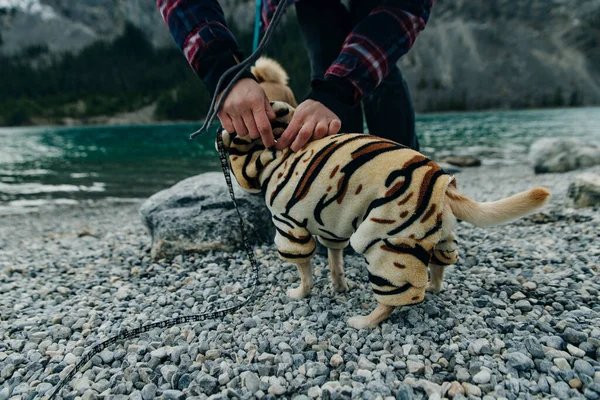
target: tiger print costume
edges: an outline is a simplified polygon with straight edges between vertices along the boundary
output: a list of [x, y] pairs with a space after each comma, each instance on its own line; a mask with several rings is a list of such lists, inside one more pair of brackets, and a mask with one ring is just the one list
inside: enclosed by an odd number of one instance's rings
[[[241, 187], [248, 191], [263, 193], [276, 229], [275, 243], [281, 259], [295, 263], [300, 267], [309, 263], [315, 252], [315, 237], [329, 249], [341, 250], [349, 244], [367, 259], [368, 277], [377, 302], [386, 306], [398, 306], [418, 303], [423, 300], [428, 280], [428, 265], [442, 267], [456, 262], [458, 258], [455, 238], [452, 230], [456, 220], [446, 201], [450, 188], [455, 188], [453, 177], [445, 172], [436, 164], [421, 154], [392, 141], [364, 134], [337, 134], [310, 143], [297, 154], [288, 149], [281, 151], [265, 148], [261, 140], [242, 137], [222, 131], [223, 143], [230, 156], [232, 171]], [[280, 135], [293, 115], [293, 108], [284, 103], [275, 102], [273, 106], [277, 119], [272, 123], [275, 136]]]

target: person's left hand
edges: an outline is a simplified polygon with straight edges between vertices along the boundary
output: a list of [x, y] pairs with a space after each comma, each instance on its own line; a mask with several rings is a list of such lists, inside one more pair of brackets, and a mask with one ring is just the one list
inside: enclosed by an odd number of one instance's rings
[[277, 141], [275, 147], [278, 150], [282, 150], [291, 144], [290, 149], [295, 152], [303, 148], [309, 141], [320, 139], [326, 136], [338, 133], [341, 127], [341, 121], [336, 115], [321, 103], [310, 99], [301, 103], [296, 109], [292, 120], [282, 135]]

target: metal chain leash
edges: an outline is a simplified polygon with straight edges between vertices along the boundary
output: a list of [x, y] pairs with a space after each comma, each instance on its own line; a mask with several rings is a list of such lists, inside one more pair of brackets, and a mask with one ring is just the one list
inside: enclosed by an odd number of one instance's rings
[[[222, 169], [228, 188], [230, 196], [240, 222], [240, 228], [244, 249], [251, 264], [254, 280], [251, 293], [247, 298], [236, 305], [222, 309], [205, 313], [182, 316], [145, 325], [141, 327], [124, 331], [97, 344], [87, 351], [75, 365], [71, 371], [60, 380], [46, 399], [51, 400], [56, 398], [64, 386], [73, 379], [76, 374], [96, 355], [109, 346], [128, 339], [134, 338], [155, 328], [165, 329], [182, 324], [222, 318], [241, 309], [256, 297], [259, 278], [259, 268], [252, 248], [249, 243], [248, 236], [245, 223], [236, 199], [231, 178], [230, 168], [221, 135], [222, 126], [217, 133], [217, 145]], [[273, 32], [280, 21], [287, 4], [287, 0], [281, 0], [274, 14], [272, 21], [259, 46], [248, 58], [239, 64], [227, 70], [220, 79], [217, 85], [216, 93], [218, 93], [225, 77], [235, 72], [235, 76], [223, 91], [222, 95], [217, 104], [215, 95], [212, 101], [206, 120], [200, 129], [191, 135], [190, 139], [205, 132], [211, 125], [229, 93], [242, 74], [260, 55], [271, 37]]]

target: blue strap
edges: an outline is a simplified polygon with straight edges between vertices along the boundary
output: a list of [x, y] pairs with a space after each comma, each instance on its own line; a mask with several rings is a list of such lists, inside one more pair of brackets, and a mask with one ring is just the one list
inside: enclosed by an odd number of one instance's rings
[[254, 29], [253, 50], [254, 52], [257, 48], [259, 43], [260, 30], [261, 18], [261, 12], [262, 0], [256, 0], [255, 24]]

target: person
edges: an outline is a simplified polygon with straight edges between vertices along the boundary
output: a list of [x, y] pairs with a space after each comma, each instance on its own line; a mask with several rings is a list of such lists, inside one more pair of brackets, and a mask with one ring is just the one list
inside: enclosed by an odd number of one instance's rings
[[[218, 115], [224, 129], [242, 136], [261, 137], [265, 145], [280, 150], [288, 146], [296, 152], [310, 141], [341, 132], [363, 132], [362, 104], [369, 133], [390, 139], [418, 150], [414, 112], [408, 88], [397, 65], [397, 61], [410, 49], [428, 21], [434, 0], [349, 0], [347, 7], [339, 0], [297, 0], [295, 5], [297, 18], [307, 47], [311, 66], [311, 88], [307, 96], [298, 106], [291, 122], [279, 139], [275, 142], [269, 121], [275, 117], [265, 94], [249, 71], [235, 84]], [[220, 96], [215, 91], [218, 80], [226, 70], [240, 61], [240, 54], [236, 40], [227, 27], [223, 11], [217, 0], [156, 0], [157, 6], [175, 41], [198, 76], [203, 80], [212, 96]], [[263, 0], [264, 6], [261, 15], [265, 29], [277, 5], [278, 0]]]

